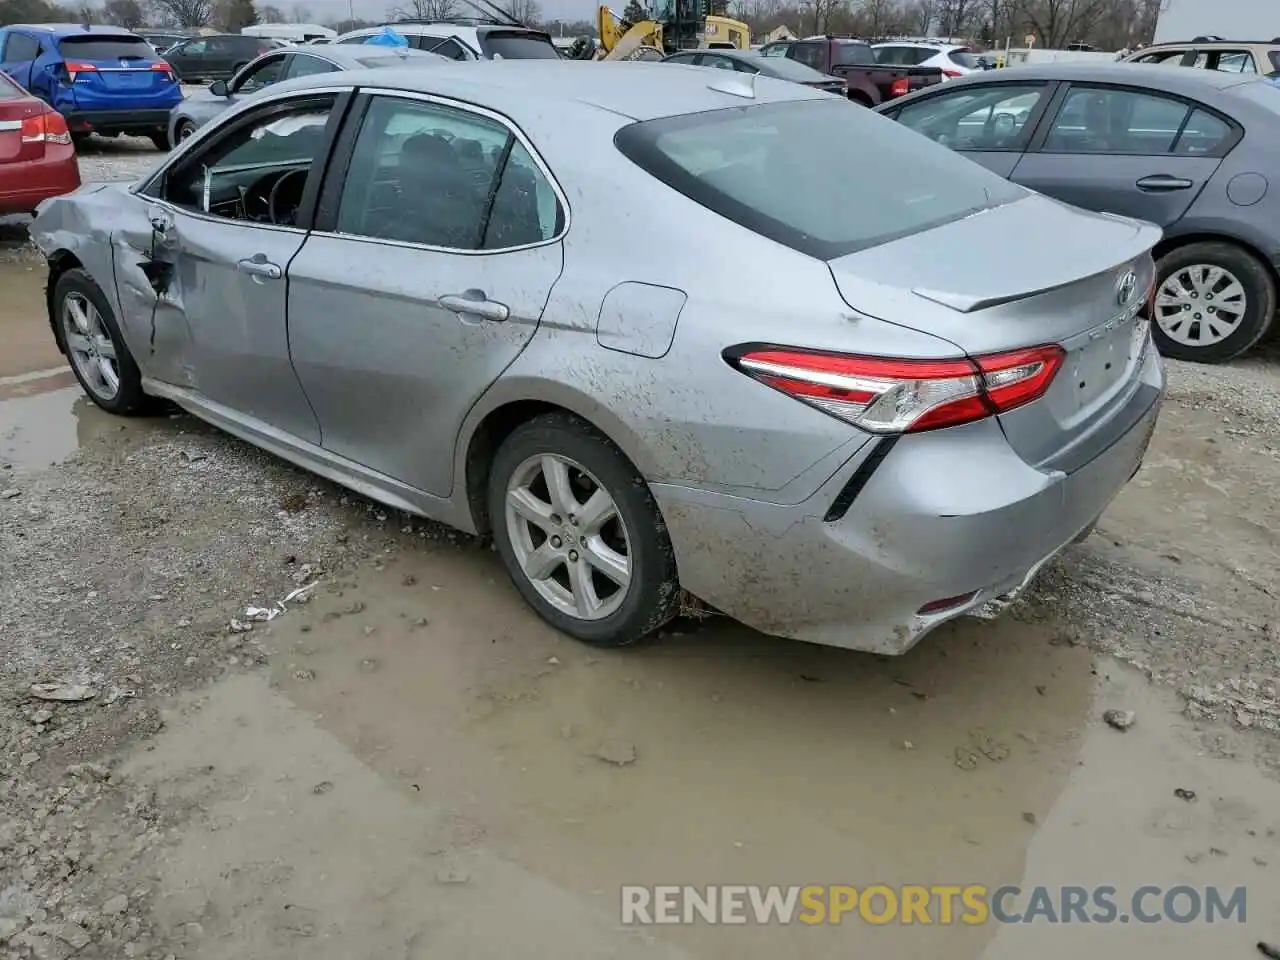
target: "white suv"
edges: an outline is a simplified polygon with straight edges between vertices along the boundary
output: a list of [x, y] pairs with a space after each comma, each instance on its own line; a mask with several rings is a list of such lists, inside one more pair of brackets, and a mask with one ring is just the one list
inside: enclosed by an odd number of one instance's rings
[[440, 21], [400, 21], [376, 27], [360, 29], [343, 34], [333, 42], [340, 44], [358, 44], [384, 32], [388, 27], [404, 37], [412, 48], [434, 53], [456, 60], [501, 59], [560, 59], [559, 53], [546, 33], [513, 25]]
[[955, 78], [982, 71], [968, 48], [960, 45], [940, 44], [912, 41], [893, 41], [872, 45], [877, 63], [888, 65], [937, 67], [942, 70], [944, 79]]

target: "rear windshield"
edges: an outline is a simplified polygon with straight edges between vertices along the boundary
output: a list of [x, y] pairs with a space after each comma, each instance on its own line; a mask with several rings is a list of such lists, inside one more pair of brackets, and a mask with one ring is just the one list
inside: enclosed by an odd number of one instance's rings
[[75, 37], [64, 37], [58, 45], [63, 57], [91, 61], [118, 60], [125, 58], [137, 58], [154, 59], [155, 50], [142, 38], [129, 36], [113, 36]]
[[25, 97], [26, 93], [4, 73], [0, 72], [0, 99], [12, 99]]
[[922, 231], [1025, 197], [1027, 192], [903, 126], [847, 101], [826, 98], [732, 108], [631, 124], [618, 132], [614, 144], [633, 162], [690, 199], [748, 229], [814, 257], [829, 260]]
[[957, 65], [970, 69], [977, 69], [977, 64], [976, 59], [969, 50], [951, 50], [948, 55], [950, 60]]
[[863, 43], [849, 43], [837, 43], [834, 52], [834, 62], [838, 64], [855, 65], [871, 65], [876, 63], [874, 51], [870, 45]]
[[480, 44], [485, 55], [490, 58], [517, 59], [561, 59], [558, 51], [546, 35], [536, 33], [488, 31], [480, 37]]
[[828, 79], [826, 75], [802, 63], [782, 58], [770, 58], [766, 60], [762, 59], [762, 68], [766, 74], [794, 82], [809, 83], [820, 80]]

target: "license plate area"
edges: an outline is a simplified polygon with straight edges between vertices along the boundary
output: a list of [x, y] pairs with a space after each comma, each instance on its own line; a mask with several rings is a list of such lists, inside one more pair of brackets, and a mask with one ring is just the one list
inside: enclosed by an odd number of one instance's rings
[[1114, 392], [1117, 387], [1128, 380], [1143, 351], [1149, 331], [1147, 321], [1141, 317], [1120, 323], [1109, 329], [1101, 331], [1068, 355], [1063, 373], [1070, 377], [1075, 409], [1079, 411], [1089, 408]]
[[103, 72], [104, 82], [108, 88], [117, 89], [141, 89], [150, 86], [153, 76], [153, 71], [119, 71]]

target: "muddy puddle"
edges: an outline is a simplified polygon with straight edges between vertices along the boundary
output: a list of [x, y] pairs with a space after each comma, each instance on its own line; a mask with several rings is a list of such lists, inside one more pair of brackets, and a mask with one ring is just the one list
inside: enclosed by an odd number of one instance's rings
[[106, 414], [89, 401], [79, 386], [74, 384], [74, 376], [69, 372], [33, 380], [0, 380], [0, 464], [17, 474], [38, 471], [66, 459], [87, 444], [127, 432], [133, 424]]
[[[171, 735], [184, 745], [149, 761], [160, 783], [200, 761], [189, 751], [225, 741], [209, 724], [230, 723], [226, 736], [275, 740], [266, 769], [223, 749], [216, 762], [224, 806], [212, 808], [219, 834], [184, 843], [254, 841], [236, 855], [290, 864], [289, 883], [236, 911], [258, 911], [267, 926], [307, 873], [312, 900], [355, 898], [328, 917], [336, 937], [346, 915], [355, 930], [369, 924], [369, 910], [391, 910], [390, 929], [436, 913], [441, 897], [485, 921], [468, 930], [468, 956], [500, 956], [511, 935], [510, 898], [532, 889], [570, 899], [579, 928], [605, 931], [590, 951], [554, 952], [578, 936], [529, 926], [526, 956], [615, 956], [599, 945], [646, 946], [645, 955], [742, 958], [1081, 956], [1202, 957], [1208, 948], [1248, 958], [1255, 942], [1280, 933], [1280, 788], [1249, 764], [1212, 755], [1178, 713], [1177, 699], [1118, 664], [1066, 642], [1048, 625], [1010, 620], [945, 628], [903, 659], [884, 659], [763, 637], [730, 623], [683, 624], [652, 647], [615, 653], [590, 650], [537, 625], [504, 580], [494, 556], [473, 546], [416, 551], [344, 583], [326, 583], [315, 599], [258, 632], [272, 654], [274, 695], [257, 681], [222, 684]], [[939, 925], [675, 926], [617, 929], [622, 884], [871, 885], [933, 884], [1115, 887], [1121, 900], [1142, 885], [1247, 886], [1249, 909], [1244, 924]], [[392, 876], [423, 885], [420, 900], [391, 909], [392, 894], [355, 891], [340, 877], [343, 850], [386, 846], [386, 870], [366, 862], [373, 889]], [[252, 823], [286, 811], [310, 819], [301, 844]], [[328, 745], [284, 750], [279, 711]], [[1111, 706], [1135, 711], [1136, 725], [1120, 733], [1098, 719]], [[452, 942], [403, 930], [409, 958]], [[181, 854], [171, 860], [175, 890], [197, 883]], [[311, 767], [294, 775], [271, 766], [299, 750]], [[258, 789], [272, 794], [267, 812], [238, 801]], [[321, 860], [309, 870], [296, 861], [299, 845]]]

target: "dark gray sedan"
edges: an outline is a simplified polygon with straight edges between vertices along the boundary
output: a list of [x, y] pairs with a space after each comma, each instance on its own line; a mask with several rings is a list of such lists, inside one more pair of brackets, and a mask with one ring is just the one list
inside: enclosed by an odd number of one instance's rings
[[413, 65], [435, 65], [453, 63], [450, 59], [440, 55], [411, 49], [361, 44], [341, 46], [327, 45], [322, 47], [296, 46], [271, 51], [250, 62], [228, 81], [215, 81], [208, 89], [193, 93], [171, 109], [169, 124], [169, 143], [175, 145], [190, 136], [200, 127], [239, 100], [275, 83], [304, 76], [345, 70]]
[[1047, 64], [973, 75], [882, 105], [878, 111], [957, 151], [1009, 180], [1079, 207], [1149, 220], [1164, 228], [1164, 238], [1155, 249], [1160, 268], [1152, 310], [1156, 343], [1167, 356], [1202, 362], [1221, 362], [1238, 356], [1259, 342], [1274, 326], [1280, 277], [1280, 134], [1280, 89], [1263, 79], [1237, 73], [1165, 69], [1126, 64]]
[[766, 76], [801, 84], [841, 95], [847, 95], [847, 85], [843, 79], [825, 74], [799, 62], [779, 57], [765, 57], [755, 50], [700, 49], [677, 52], [665, 58], [663, 62], [708, 67]]

